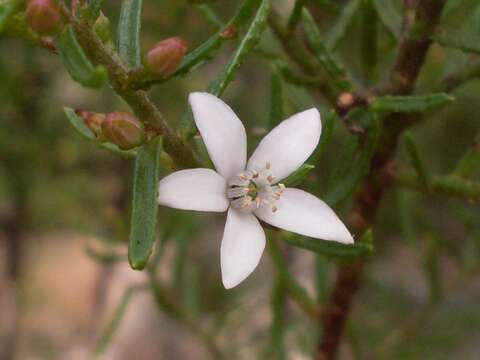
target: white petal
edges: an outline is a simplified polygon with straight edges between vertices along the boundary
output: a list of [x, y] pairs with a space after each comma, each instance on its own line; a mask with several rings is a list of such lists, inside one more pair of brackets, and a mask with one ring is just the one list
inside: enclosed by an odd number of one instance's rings
[[246, 133], [245, 129], [242, 123], [230, 107], [221, 100], [213, 95], [208, 93], [195, 92], [189, 95], [189, 100], [197, 127], [205, 144], [211, 159], [219, 173], [224, 176], [227, 180], [231, 177], [244, 170], [246, 162], [246, 150], [247, 146]]
[[266, 206], [259, 209], [254, 212], [259, 218], [267, 223], [280, 228], [306, 236], [349, 244], [353, 244], [353, 238], [345, 226], [330, 207], [321, 200], [309, 193], [298, 189], [291, 188], [287, 188], [276, 203], [277, 211], [273, 212], [270, 207]]
[[224, 233], [221, 245], [221, 263], [222, 281], [226, 289], [233, 288], [250, 275], [257, 266], [259, 262], [265, 247], [265, 234], [257, 218], [252, 213], [242, 213], [237, 210], [230, 208], [228, 212]]
[[199, 168], [177, 171], [167, 176], [162, 179], [159, 184], [159, 189], [158, 202], [162, 205], [174, 208], [189, 210], [203, 211], [222, 212], [227, 210], [229, 203], [226, 197], [226, 181], [221, 175], [210, 169]]
[[250, 158], [247, 165], [247, 169], [252, 170], [259, 170], [265, 167], [266, 163], [270, 163], [272, 174], [277, 177], [278, 182], [300, 167], [308, 158], [312, 153], [318, 144], [321, 132], [321, 124], [320, 115], [317, 109], [313, 108], [296, 114], [282, 122], [268, 133], [262, 140]]

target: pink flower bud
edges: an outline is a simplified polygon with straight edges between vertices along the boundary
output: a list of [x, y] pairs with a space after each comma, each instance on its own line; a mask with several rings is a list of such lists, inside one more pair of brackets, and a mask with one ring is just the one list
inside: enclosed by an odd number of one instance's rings
[[29, 0], [25, 13], [26, 21], [33, 30], [39, 34], [44, 35], [52, 35], [58, 33], [62, 27], [62, 18], [58, 7], [53, 0]]
[[100, 113], [96, 113], [81, 109], [77, 109], [75, 112], [77, 116], [81, 117], [84, 121], [85, 125], [93, 132], [97, 140], [101, 142], [105, 141], [102, 130], [102, 125], [107, 115]]
[[188, 49], [188, 46], [182, 38], [178, 37], [171, 37], [157, 43], [145, 56], [145, 64], [149, 71], [155, 74], [163, 77], [167, 77], [174, 73], [178, 67]]
[[102, 133], [106, 140], [116, 145], [123, 150], [127, 150], [138, 146], [144, 142], [145, 136], [144, 128], [138, 119], [132, 114], [124, 112], [113, 112], [107, 114], [105, 119], [102, 123]]

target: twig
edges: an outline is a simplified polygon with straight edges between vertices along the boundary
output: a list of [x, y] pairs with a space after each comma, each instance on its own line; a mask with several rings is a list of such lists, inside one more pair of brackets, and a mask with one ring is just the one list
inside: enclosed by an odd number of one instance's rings
[[145, 91], [139, 90], [134, 90], [129, 87], [129, 70], [116, 53], [110, 48], [104, 45], [98, 36], [88, 23], [79, 20], [71, 15], [67, 8], [62, 6], [63, 14], [73, 26], [78, 40], [92, 62], [103, 65], [107, 68], [111, 85], [117, 94], [125, 100], [143, 123], [151, 130], [155, 131], [163, 136], [163, 145], [164, 149], [172, 158], [178, 167], [195, 167], [199, 162], [195, 157], [192, 150], [175, 132], [167, 123], [158, 109], [153, 103]]
[[[395, 94], [403, 94], [408, 93], [413, 89], [418, 74], [424, 62], [426, 53], [431, 43], [430, 37], [439, 18], [445, 1], [441, 0], [422, 0], [415, 3], [415, 19], [411, 22], [411, 1], [406, 1], [406, 12], [404, 16], [403, 34], [397, 59], [390, 73], [389, 82], [382, 87], [381, 92]], [[403, 130], [412, 123], [407, 115], [392, 114], [385, 119], [384, 124], [385, 128], [380, 140], [380, 144], [372, 160], [370, 172], [361, 190], [354, 200], [354, 205], [350, 213], [350, 227], [355, 230], [358, 238], [366, 228], [373, 223], [376, 211], [385, 191], [391, 185], [393, 176], [392, 165], [392, 160], [399, 137]], [[354, 297], [359, 288], [363, 265], [363, 260], [358, 260], [349, 264], [339, 266], [337, 276], [331, 296], [323, 314], [322, 321], [323, 337], [318, 345], [317, 360], [335, 359]], [[405, 121], [398, 122], [398, 116], [403, 117]]]

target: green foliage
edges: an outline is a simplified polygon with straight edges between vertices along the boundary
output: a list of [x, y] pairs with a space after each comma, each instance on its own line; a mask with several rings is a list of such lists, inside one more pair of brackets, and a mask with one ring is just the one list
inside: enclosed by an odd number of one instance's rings
[[346, 6], [344, 7], [333, 28], [331, 29], [329, 38], [327, 43], [329, 49], [335, 49], [339, 43], [346, 34], [353, 20], [355, 14], [360, 6], [362, 0], [350, 0]]
[[[381, 125], [376, 115], [371, 112], [359, 114], [367, 119], [369, 128], [368, 135], [363, 145], [358, 144], [354, 140], [350, 143], [353, 147], [353, 158], [344, 162], [339, 164], [343, 166], [338, 174], [335, 175], [333, 187], [331, 187], [324, 198], [329, 205], [335, 207], [350, 196], [357, 188], [368, 173], [370, 169], [371, 160], [377, 146], [381, 132]], [[351, 150], [347, 149], [347, 156], [351, 155]]]
[[104, 0], [89, 0], [88, 11], [88, 16], [89, 20], [94, 21], [97, 19], [100, 13]]
[[[443, 1], [416, 1], [416, 17], [409, 1], [393, 0], [197, 1], [146, 3], [142, 16], [142, 1], [107, 2], [100, 0], [80, 1], [76, 16], [72, 16], [71, 1], [59, 2], [67, 28], [56, 38], [41, 37], [27, 27], [24, 17], [24, 1], [0, 0], [0, 79], [0, 118], [0, 237], [7, 242], [0, 255], [9, 267], [18, 262], [22, 289], [32, 294], [30, 281], [37, 262], [62, 271], [64, 264], [55, 262], [65, 248], [77, 243], [64, 234], [78, 230], [89, 235], [86, 247], [69, 259], [69, 269], [81, 265], [79, 274], [89, 276], [82, 259], [101, 270], [95, 300], [99, 320], [105, 289], [112, 288], [109, 278], [129, 260], [132, 268], [147, 270], [140, 275], [146, 283], [127, 284], [123, 294], [105, 323], [94, 323], [101, 328], [93, 355], [103, 356], [120, 341], [136, 351], [149, 353], [148, 342], [158, 344], [166, 332], [151, 327], [139, 350], [136, 336], [142, 336], [141, 322], [135, 323], [135, 336], [114, 336], [132, 324], [123, 320], [141, 290], [152, 295], [165, 328], [180, 341], [168, 354], [156, 353], [160, 357], [240, 358], [253, 356], [275, 359], [317, 355], [323, 340], [344, 325], [338, 317], [329, 332], [328, 312], [347, 317], [339, 340], [355, 358], [403, 359], [468, 357], [475, 349], [476, 291], [471, 282], [480, 270], [479, 184], [480, 149], [472, 134], [478, 134], [479, 61], [480, 7], [477, 0], [448, 0], [439, 21], [434, 11]], [[322, 112], [322, 133], [318, 147], [304, 165], [282, 181], [286, 186], [304, 187], [328, 202], [355, 237], [355, 244], [348, 245], [300, 236], [265, 225], [268, 252], [255, 272], [242, 286], [226, 292], [221, 286], [218, 253], [225, 215], [201, 215], [157, 206], [158, 179], [176, 168], [206, 167], [195, 160], [203, 152], [191, 117], [181, 124], [179, 117], [187, 111], [186, 94], [203, 88], [221, 97], [228, 88], [232, 108], [238, 111], [254, 141], [289, 115], [313, 106]], [[124, 110], [127, 104], [144, 125], [150, 142], [134, 151], [120, 151], [115, 145], [100, 141], [71, 107], [63, 108], [71, 127], [60, 110], [65, 102], [76, 108], [106, 112]], [[142, 71], [140, 37], [146, 44], [170, 36], [180, 36], [195, 45], [172, 76], [163, 80]], [[22, 355], [46, 358], [64, 358], [63, 344], [37, 329], [48, 349], [19, 337]], [[209, 352], [187, 353], [191, 340], [182, 334], [187, 331]], [[104, 32], [110, 22], [118, 25], [118, 47], [112, 46], [110, 34]], [[64, 67], [80, 85], [99, 89], [95, 92], [68, 85], [72, 80], [61, 75]], [[59, 236], [62, 244], [54, 252], [38, 250], [54, 243]], [[344, 302], [350, 296], [359, 306], [349, 314]], [[136, 158], [134, 172], [130, 161], [110, 153]], [[23, 263], [23, 249], [36, 260]], [[102, 32], [93, 24], [102, 13]], [[74, 338], [85, 344], [91, 340], [75, 333]], [[258, 316], [269, 305], [271, 317]], [[352, 282], [364, 262], [362, 278]], [[34, 278], [37, 285], [43, 282], [41, 270]], [[102, 88], [108, 71], [111, 87]], [[33, 235], [43, 241], [20, 241]], [[6, 281], [18, 287], [18, 277]], [[24, 316], [22, 301], [16, 309]], [[12, 251], [18, 243], [19, 257]], [[48, 301], [50, 290], [41, 295]]]
[[93, 66], [85, 54], [83, 50], [77, 41], [73, 30], [71, 26], [67, 26], [60, 35], [58, 45], [61, 59], [65, 67], [73, 79], [84, 86], [94, 88], [99, 88], [103, 86], [107, 79], [107, 70], [102, 66]]
[[304, 237], [293, 234], [289, 234], [289, 236], [285, 236], [285, 240], [292, 246], [299, 247], [323, 255], [330, 257], [336, 257], [340, 258], [347, 257], [356, 257], [368, 255], [374, 252], [372, 232], [366, 232], [361, 241], [355, 243], [351, 245], [346, 245], [331, 241], [326, 241]]
[[303, 164], [300, 168], [295, 171], [282, 181], [284, 185], [289, 187], [293, 187], [297, 186], [303, 182], [311, 171], [315, 168], [315, 166], [308, 164]]
[[209, 92], [217, 96], [221, 96], [228, 85], [233, 81], [238, 70], [245, 60], [247, 56], [255, 47], [258, 43], [262, 34], [266, 27], [266, 22], [271, 3], [267, 0], [263, 0], [247, 32], [230, 60], [214, 81], [212, 81], [208, 87], [208, 92]]
[[270, 103], [269, 124], [268, 128], [272, 129], [282, 121], [284, 116], [283, 103], [283, 91], [282, 82], [281, 78], [277, 72], [272, 71], [271, 77], [270, 98]]
[[429, 173], [426, 169], [424, 164], [419, 155], [418, 150], [410, 133], [405, 133], [405, 140], [408, 154], [409, 154], [412, 164], [418, 176], [419, 180], [424, 187], [427, 192], [430, 188], [431, 181]]
[[402, 22], [402, 16], [395, 4], [395, 0], [372, 0], [375, 9], [378, 14], [380, 19], [386, 28], [398, 39], [400, 35], [401, 26]]
[[123, 0], [122, 3], [118, 27], [118, 49], [120, 57], [123, 59], [128, 66], [133, 68], [141, 65], [141, 50], [140, 41], [141, 19], [143, 0]]
[[348, 91], [352, 89], [352, 85], [345, 77], [345, 71], [340, 64], [337, 63], [328, 50], [321, 37], [319, 29], [317, 27], [313, 18], [306, 8], [303, 11], [303, 22], [306, 36], [319, 62], [333, 79], [338, 88], [343, 91]]
[[5, 26], [8, 21], [13, 14], [18, 11], [21, 5], [21, 1], [15, 0], [4, 0], [4, 1], [0, 3], [0, 33], [2, 33], [5, 28]]
[[128, 259], [130, 264], [133, 269], [140, 270], [144, 268], [151, 253], [156, 236], [157, 212], [158, 207], [157, 202], [159, 175], [160, 138], [158, 137], [139, 148], [137, 154], [135, 162], [133, 193], [133, 200], [129, 241]]
[[[260, 39], [260, 37], [266, 27], [266, 22], [268, 14], [270, 8], [270, 4], [268, 0], [263, 0], [248, 30], [230, 60], [224, 68], [208, 86], [207, 91], [210, 93], [220, 97], [228, 86], [234, 79], [237, 72], [249, 53], [254, 49]], [[182, 131], [183, 136], [189, 139], [195, 135], [196, 131], [195, 125], [190, 116], [184, 116], [184, 125]], [[248, 0], [244, 3], [246, 4]]]
[[404, 112], [408, 113], [413, 112], [417, 112], [422, 113], [447, 104], [455, 100], [451, 95], [443, 93], [438, 93], [436, 94], [408, 96], [384, 96], [376, 98], [371, 104], [370, 108], [375, 111], [382, 112]]

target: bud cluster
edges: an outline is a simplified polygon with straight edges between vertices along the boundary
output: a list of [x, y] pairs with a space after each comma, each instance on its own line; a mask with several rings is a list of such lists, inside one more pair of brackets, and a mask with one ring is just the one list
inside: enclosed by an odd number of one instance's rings
[[105, 114], [91, 112], [84, 110], [76, 110], [76, 114], [83, 119], [86, 126], [92, 131], [99, 142], [109, 142], [115, 144], [122, 150], [129, 150], [142, 144], [145, 140], [145, 131], [141, 122], [131, 113], [117, 111]]

